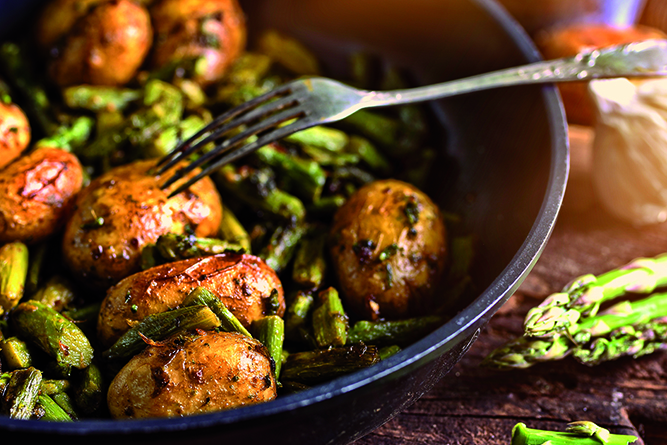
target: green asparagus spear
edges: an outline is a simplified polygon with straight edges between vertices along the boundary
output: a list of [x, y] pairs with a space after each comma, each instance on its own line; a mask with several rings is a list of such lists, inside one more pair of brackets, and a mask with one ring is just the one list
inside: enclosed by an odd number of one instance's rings
[[57, 120], [53, 113], [54, 108], [44, 88], [35, 77], [36, 70], [27, 62], [32, 59], [25, 54], [26, 48], [12, 42], [7, 42], [0, 46], [0, 66], [8, 81], [20, 94], [24, 109], [37, 133], [42, 137], [54, 134], [58, 126]]
[[68, 87], [63, 90], [63, 98], [66, 105], [71, 108], [76, 109], [80, 108], [95, 112], [104, 111], [121, 111], [128, 107], [131, 103], [141, 98], [142, 94], [140, 90], [108, 86], [90, 85], [77, 85]]
[[78, 410], [84, 414], [91, 415], [98, 411], [102, 406], [106, 396], [106, 388], [104, 376], [100, 368], [94, 363], [76, 374], [73, 383], [73, 401]]
[[209, 238], [198, 238], [193, 235], [166, 234], [160, 236], [156, 242], [155, 247], [163, 262], [169, 262], [191, 258], [218, 254], [226, 252], [236, 252], [240, 253], [244, 251], [243, 247], [238, 244], [234, 244], [224, 240]]
[[70, 387], [70, 381], [63, 379], [43, 379], [41, 385], [40, 392], [44, 394], [51, 395], [67, 391]]
[[591, 422], [585, 422], [592, 425], [570, 427], [567, 432], [558, 432], [541, 430], [528, 428], [525, 424], [519, 423], [513, 427], [511, 445], [541, 445], [545, 444], [556, 445], [628, 445], [636, 442], [638, 438], [631, 435], [606, 434], [599, 427]]
[[284, 338], [284, 323], [283, 319], [276, 315], [270, 315], [254, 321], [252, 325], [252, 334], [268, 349], [269, 353], [275, 364], [275, 378], [279, 379], [282, 363], [282, 358]]
[[261, 79], [267, 75], [272, 64], [272, 60], [269, 56], [255, 52], [245, 52], [234, 62], [225, 79], [228, 83], [236, 85], [247, 84], [257, 84]]
[[294, 340], [302, 340], [301, 329], [306, 329], [311, 311], [314, 305], [315, 300], [311, 292], [303, 291], [297, 291], [288, 301], [284, 318], [285, 322], [285, 334], [287, 339]]
[[0, 343], [0, 352], [8, 369], [11, 370], [27, 368], [33, 365], [33, 355], [29, 348], [27, 343], [16, 337], [10, 337], [1, 342]]
[[250, 236], [244, 227], [229, 207], [223, 204], [223, 215], [220, 227], [220, 236], [222, 239], [231, 243], [240, 245], [246, 253], [251, 253], [251, 243]]
[[333, 128], [321, 126], [315, 126], [292, 134], [284, 138], [285, 141], [305, 146], [310, 146], [326, 150], [332, 153], [342, 153], [348, 145], [350, 141], [349, 136], [343, 131]]
[[52, 134], [39, 140], [35, 143], [35, 147], [56, 147], [68, 151], [77, 153], [88, 141], [93, 131], [95, 124], [93, 119], [87, 116], [81, 116], [75, 118], [71, 123], [61, 125], [54, 129]]
[[250, 333], [225, 305], [210, 291], [202, 287], [198, 287], [191, 291], [183, 302], [183, 306], [205, 305], [217, 316], [220, 322], [220, 329], [229, 332], [238, 332], [252, 338]]
[[258, 45], [259, 51], [299, 76], [306, 75], [319, 75], [320, 71], [319, 62], [316, 56], [312, 53], [299, 41], [283, 34], [275, 30], [267, 30], [258, 38]]
[[329, 196], [322, 197], [315, 202], [307, 206], [307, 209], [310, 214], [317, 216], [330, 216], [334, 214], [347, 200], [345, 196], [338, 194]]
[[564, 335], [542, 340], [530, 337], [522, 336], [507, 343], [491, 352], [481, 363], [482, 366], [500, 369], [521, 369], [530, 367], [537, 363], [562, 359], [571, 353], [573, 343]]
[[[343, 120], [342, 123], [352, 131], [357, 132], [375, 142], [384, 148], [390, 147], [394, 146], [400, 131], [400, 123], [398, 120], [373, 111], [363, 110], [359, 110]], [[392, 152], [388, 151], [389, 155]]]
[[525, 317], [524, 328], [526, 335], [545, 337], [556, 335], [567, 329], [583, 316], [594, 316], [598, 311], [602, 303], [616, 298], [628, 292], [647, 294], [653, 292], [656, 288], [667, 285], [667, 253], [654, 258], [638, 258], [620, 268], [605, 273], [596, 277], [590, 274], [579, 277], [566, 286], [561, 292], [550, 295], [538, 306], [530, 310]]
[[326, 250], [327, 233], [321, 230], [303, 237], [295, 253], [292, 275], [293, 281], [303, 287], [311, 289], [319, 288], [323, 282], [326, 274]]
[[345, 150], [358, 156], [365, 164], [369, 166], [371, 170], [382, 176], [387, 176], [391, 173], [392, 169], [391, 165], [387, 159], [368, 139], [355, 135], [351, 136], [348, 144], [345, 149]]
[[317, 294], [321, 304], [313, 311], [312, 320], [314, 337], [319, 348], [324, 348], [342, 346], [346, 344], [349, 326], [348, 325], [348, 319], [337, 291], [334, 287], [330, 287]]
[[401, 351], [401, 348], [397, 345], [392, 345], [390, 346], [385, 346], [379, 349], [378, 353], [379, 353], [381, 360], [384, 360], [397, 353]]
[[219, 186], [234, 197], [256, 210], [267, 213], [276, 218], [289, 221], [302, 221], [305, 217], [305, 208], [303, 202], [296, 197], [277, 188], [271, 176], [266, 170], [245, 168], [241, 171], [229, 164], [223, 167], [214, 174], [214, 179]]
[[73, 422], [73, 420], [61, 406], [52, 399], [49, 395], [45, 394], [39, 394], [37, 397], [37, 403], [44, 411], [44, 415], [39, 420], [46, 421]]
[[177, 333], [193, 329], [211, 330], [220, 326], [221, 322], [212, 310], [204, 305], [194, 305], [156, 314], [150, 315], [142, 320], [125, 333], [107, 350], [102, 354], [105, 359], [113, 361], [127, 359], [140, 352], [146, 347], [147, 342], [155, 342], [163, 340]]
[[14, 419], [29, 419], [32, 415], [33, 410], [37, 401], [42, 379], [42, 373], [31, 366], [30, 368], [22, 369], [13, 371], [2, 396], [0, 407], [0, 412]]
[[645, 355], [667, 348], [667, 327], [664, 318], [644, 324], [641, 324], [635, 327], [631, 326], [626, 326], [613, 331], [607, 336], [595, 338], [586, 344], [574, 349], [572, 355], [577, 361], [590, 366], [625, 356], [636, 358]]
[[59, 392], [50, 395], [51, 399], [68, 415], [71, 420], [78, 420], [78, 415], [76, 409], [72, 400], [70, 396], [65, 392]]
[[10, 310], [18, 304], [23, 295], [28, 271], [29, 259], [29, 254], [28, 247], [23, 243], [19, 241], [15, 241], [0, 247], [0, 315]]
[[256, 151], [255, 155], [260, 161], [265, 163], [273, 168], [283, 176], [283, 186], [285, 190], [309, 202], [316, 201], [320, 196], [326, 180], [326, 175], [324, 171], [317, 162], [310, 160], [293, 156], [285, 152], [278, 150], [275, 145], [269, 145], [263, 147]]
[[299, 243], [307, 230], [305, 224], [299, 223], [283, 226], [279, 226], [273, 233], [267, 245], [259, 252], [258, 256], [266, 262], [268, 266], [279, 273], [285, 268], [292, 258]]
[[[626, 355], [642, 354], [637, 348], [638, 344], [633, 342], [633, 338], [620, 336], [615, 342], [612, 334], [610, 341], [596, 340], [601, 337], [610, 338], [609, 335], [620, 329], [637, 326], [634, 331], [641, 331], [641, 326], [646, 325], [655, 331], [658, 321], [667, 316], [667, 294], [662, 293], [634, 302], [625, 301], [614, 306], [602, 314], [586, 318], [577, 323], [570, 324], [568, 330], [561, 334], [544, 338], [537, 338], [524, 335], [495, 350], [484, 359], [483, 365], [502, 369], [511, 368], [525, 368], [539, 362], [559, 359], [574, 353], [575, 357], [584, 363], [592, 364], [597, 363], [604, 358], [605, 350], [609, 353], [610, 359]], [[649, 343], [647, 353], [655, 350], [655, 343]]]
[[12, 324], [18, 336], [28, 341], [32, 341], [53, 358], [62, 366], [70, 366], [81, 369], [90, 365], [93, 355], [93, 349], [87, 337], [76, 325], [52, 308], [36, 301], [27, 301], [16, 306], [11, 315]]
[[359, 342], [378, 345], [405, 345], [430, 332], [443, 323], [444, 319], [438, 316], [426, 316], [400, 320], [376, 321], [361, 320], [356, 322], [349, 331], [347, 340], [348, 344]]
[[334, 152], [312, 145], [302, 145], [299, 150], [307, 157], [321, 166], [329, 169], [338, 167], [342, 167], [359, 164], [361, 158], [359, 154], [348, 151], [342, 152]]
[[75, 298], [75, 294], [73, 286], [69, 279], [61, 275], [54, 275], [35, 294], [30, 297], [30, 300], [34, 301], [38, 301], [52, 308], [60, 313], [64, 308], [72, 303]]
[[289, 354], [281, 370], [281, 381], [294, 381], [309, 384], [319, 383], [339, 376], [371, 366], [379, 362], [380, 358], [377, 347], [359, 343], [354, 345], [294, 353]]

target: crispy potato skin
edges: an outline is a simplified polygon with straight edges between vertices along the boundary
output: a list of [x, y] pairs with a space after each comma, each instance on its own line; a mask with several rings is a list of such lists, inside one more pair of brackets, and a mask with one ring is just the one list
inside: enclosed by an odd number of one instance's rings
[[75, 156], [59, 148], [41, 147], [12, 163], [0, 172], [0, 243], [19, 240], [29, 244], [38, 242], [48, 237], [62, 227], [82, 186], [83, 178], [82, 166]]
[[[147, 159], [118, 167], [98, 177], [82, 190], [76, 202], [74, 211], [66, 226], [63, 241], [63, 254], [70, 269], [81, 281], [95, 288], [106, 290], [109, 286], [140, 270], [140, 257], [142, 249], [148, 244], [155, 242], [159, 236], [168, 233], [184, 233], [187, 226], [192, 227], [196, 236], [207, 237], [217, 234], [222, 216], [222, 206], [219, 195], [212, 181], [208, 178], [203, 179], [184, 192], [168, 199], [169, 190], [159, 189], [160, 180], [147, 172], [156, 161]], [[103, 225], [97, 226], [92, 223], [99, 217], [104, 219]]]
[[[203, 56], [207, 63], [198, 66], [197, 71], [193, 79], [203, 85], [207, 85], [222, 78], [228, 68], [244, 49], [246, 41], [246, 28], [244, 14], [236, 0], [162, 0], [155, 4], [151, 9], [155, 33], [155, 41], [151, 58], [152, 67], [158, 69], [180, 60]], [[208, 18], [205, 28], [202, 31], [202, 21]]]
[[[395, 180], [382, 180], [367, 185], [358, 190], [335, 215], [330, 234], [330, 254], [345, 304], [356, 316], [367, 319], [396, 319], [425, 314], [437, 305], [437, 289], [440, 277], [445, 267], [447, 254], [445, 225], [437, 207], [425, 194], [409, 184]], [[408, 217], [411, 209], [417, 220], [411, 223]], [[379, 257], [383, 250], [389, 257], [383, 261]], [[389, 253], [393, 244], [397, 249], [394, 254]]]
[[115, 377], [111, 383], [107, 395], [108, 406], [112, 417], [117, 419], [167, 417], [190, 415], [222, 410], [273, 400], [277, 394], [275, 378], [268, 352], [260, 342], [237, 333], [218, 332], [187, 339], [176, 337], [164, 343], [151, 346], [130, 360]]
[[28, 121], [23, 111], [18, 105], [11, 103], [0, 103], [0, 170], [19, 156], [28, 145], [31, 137], [31, 129]]
[[251, 322], [264, 316], [266, 301], [274, 290], [278, 292], [278, 297], [281, 303], [278, 315], [282, 316], [285, 308], [283, 287], [275, 272], [259, 258], [251, 255], [227, 253], [206, 257], [196, 258], [169, 263], [146, 270], [130, 276], [109, 289], [102, 303], [98, 319], [98, 338], [103, 345], [110, 346], [134, 323], [150, 315], [179, 307], [187, 295], [197, 287], [201, 286], [215, 293], [244, 326], [249, 327]]
[[57, 57], [52, 60], [49, 66], [50, 75], [57, 85], [64, 86], [85, 83], [97, 85], [123, 85], [132, 78], [145, 58], [152, 44], [153, 33], [150, 16], [147, 9], [129, 0], [118, 0], [98, 4], [89, 13], [77, 19], [59, 51]]

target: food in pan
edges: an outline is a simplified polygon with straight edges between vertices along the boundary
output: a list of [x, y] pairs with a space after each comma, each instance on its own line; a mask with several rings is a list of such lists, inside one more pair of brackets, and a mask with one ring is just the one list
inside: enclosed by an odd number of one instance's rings
[[[316, 127], [291, 135], [223, 168], [173, 198], [160, 187], [173, 171], [156, 175], [155, 161], [220, 113], [306, 72], [327, 72], [304, 44], [274, 30], [259, 35], [257, 47], [245, 49], [245, 20], [235, 1], [158, 0], [150, 2], [53, 0], [40, 18], [35, 39], [6, 42], [0, 49], [0, 73], [24, 101], [26, 114], [38, 137], [26, 154], [0, 171], [10, 183], [35, 156], [56, 150], [72, 162], [63, 172], [79, 174], [69, 184], [67, 201], [54, 193], [47, 203], [60, 209], [49, 228], [24, 237], [7, 231], [0, 254], [0, 298], [7, 324], [2, 326], [2, 410], [15, 418], [58, 420], [111, 416], [115, 418], [183, 416], [267, 401], [378, 363], [443, 323], [469, 282], [470, 243], [457, 236], [454, 223], [423, 192], [437, 152], [428, 147], [433, 135], [425, 109], [410, 104], [381, 112], [361, 111], [335, 126]], [[85, 69], [66, 68], [76, 74], [65, 80], [53, 74], [68, 42], [90, 42], [84, 33], [103, 13], [115, 15], [106, 23], [132, 26], [137, 16], [115, 16], [124, 8], [149, 13], [153, 35], [149, 51], [131, 75], [105, 65], [117, 78], [96, 82]], [[366, 88], [402, 88], [410, 82], [400, 69], [364, 53], [354, 53], [347, 82]], [[45, 326], [66, 326], [71, 349], [84, 351], [90, 363], [73, 366], [50, 348], [35, 349], [36, 339], [49, 346], [50, 330], [33, 331], [29, 322], [13, 322], [36, 306]], [[56, 48], [55, 59], [31, 56], [43, 54], [33, 48]], [[126, 57], [139, 61], [140, 47]], [[135, 37], [147, 36], [149, 31], [137, 29]]]

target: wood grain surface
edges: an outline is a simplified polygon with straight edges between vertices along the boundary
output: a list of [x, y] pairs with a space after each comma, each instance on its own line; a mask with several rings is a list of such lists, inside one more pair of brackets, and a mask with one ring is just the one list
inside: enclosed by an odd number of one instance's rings
[[590, 420], [616, 433], [637, 435], [648, 445], [667, 443], [667, 354], [661, 352], [637, 359], [626, 358], [592, 367], [579, 364], [570, 358], [547, 364], [540, 364], [524, 370], [498, 371], [479, 367], [481, 360], [495, 348], [520, 334], [524, 314], [551, 293], [558, 291], [573, 278], [586, 273], [599, 274], [643, 256], [654, 256], [667, 251], [667, 224], [641, 228], [632, 227], [613, 219], [593, 200], [582, 206], [578, 193], [589, 193], [582, 183], [568, 190], [564, 206], [553, 234], [537, 264], [520, 288], [492, 319], [471, 349], [448, 375], [430, 392], [409, 408], [369, 435], [357, 441], [355, 445], [406, 444], [510, 444], [512, 426], [521, 421], [529, 427], [563, 431], [567, 422], [578, 420]]

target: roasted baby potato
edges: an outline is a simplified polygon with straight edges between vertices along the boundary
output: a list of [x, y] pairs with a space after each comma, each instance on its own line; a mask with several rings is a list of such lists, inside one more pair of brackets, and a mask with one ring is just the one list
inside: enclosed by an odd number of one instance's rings
[[29, 244], [38, 242], [48, 237], [62, 227], [82, 186], [83, 174], [81, 165], [75, 156], [61, 149], [49, 147], [41, 147], [27, 155], [16, 160], [0, 172], [0, 243], [19, 240]]
[[46, 53], [50, 52], [71, 30], [77, 21], [89, 13], [93, 7], [109, 0], [51, 0], [45, 3], [38, 17], [34, 31], [34, 38], [39, 47]]
[[247, 329], [253, 321], [262, 317], [270, 300], [275, 296], [279, 302], [278, 315], [282, 316], [285, 308], [283, 287], [275, 272], [261, 259], [251, 255], [231, 253], [225, 253], [212, 256], [196, 258], [169, 263], [140, 272], [128, 277], [109, 289], [102, 303], [98, 319], [98, 338], [103, 345], [110, 346], [137, 321], [150, 315], [179, 307], [188, 294], [197, 287], [204, 287], [215, 294]]
[[447, 255], [445, 226], [438, 208], [425, 194], [412, 185], [396, 180], [384, 180], [371, 183], [358, 190], [335, 214], [330, 234], [330, 255], [345, 304], [355, 316], [367, 319], [397, 319], [426, 314], [437, 305], [437, 293], [438, 283], [446, 264]]
[[222, 410], [273, 400], [277, 394], [272, 362], [266, 348], [258, 341], [238, 333], [212, 332], [199, 336], [185, 337], [177, 336], [165, 342], [152, 345], [129, 361], [114, 378], [109, 387], [107, 398], [110, 413], [115, 419], [182, 416]]
[[1, 169], [18, 157], [27, 147], [30, 142], [31, 134], [31, 129], [28, 121], [24, 113], [20, 107], [13, 103], [4, 103], [0, 102], [0, 169]]
[[172, 233], [181, 234], [191, 229], [196, 236], [207, 237], [217, 234], [222, 216], [222, 206], [219, 194], [210, 178], [205, 178], [178, 195], [168, 199], [169, 190], [160, 190], [160, 180], [148, 172], [155, 163], [155, 159], [135, 162], [118, 167], [98, 177], [82, 190], [76, 202], [72, 216], [67, 222], [62, 244], [64, 257], [73, 274], [93, 288], [103, 289], [140, 270], [140, 257], [142, 249], [148, 244], [154, 243], [161, 234]]
[[[188, 69], [188, 76], [202, 85], [207, 85], [222, 78], [229, 67], [243, 51], [246, 41], [246, 29], [244, 15], [236, 0], [161, 0], [150, 9], [153, 20], [155, 33], [155, 41], [151, 58], [151, 64], [154, 69], [161, 69], [172, 66], [178, 66]], [[186, 68], [187, 64], [193, 64], [193, 66]]]
[[98, 85], [122, 85], [128, 82], [134, 75], [146, 56], [152, 44], [153, 37], [151, 20], [147, 9], [129, 0], [117, 0], [100, 3], [91, 8], [89, 13], [77, 19], [56, 53], [56, 57], [50, 61], [49, 68], [51, 78], [60, 86], [65, 86], [84, 83]]

